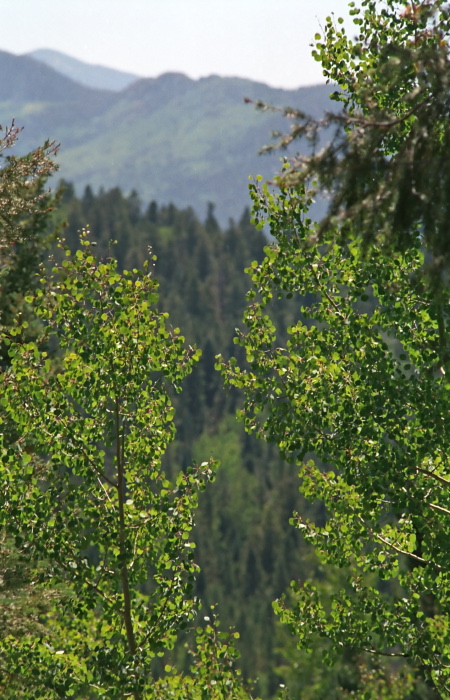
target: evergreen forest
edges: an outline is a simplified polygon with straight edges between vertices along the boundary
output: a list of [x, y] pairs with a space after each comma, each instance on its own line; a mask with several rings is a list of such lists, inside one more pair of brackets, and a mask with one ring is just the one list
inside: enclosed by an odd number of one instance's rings
[[[221, 352], [227, 357], [235, 356], [234, 333], [242, 318], [249, 284], [244, 269], [264, 257], [267, 236], [250, 223], [250, 211], [245, 209], [239, 222], [230, 221], [227, 229], [221, 230], [214, 216], [214, 206], [210, 203], [202, 223], [190, 209], [179, 211], [172, 204], [161, 208], [154, 201], [144, 207], [135, 191], [126, 197], [118, 188], [94, 194], [89, 185], [78, 199], [71, 184], [61, 183], [62, 197], [55, 213], [55, 227], [64, 223], [64, 239], [73, 252], [79, 247], [79, 231], [88, 224], [96, 253], [101, 258], [112, 256], [117, 259], [119, 270], [141, 269], [151, 250], [156, 257], [153, 270], [159, 285], [159, 307], [168, 312], [171, 326], [181, 328], [187, 343], [201, 348], [202, 354], [196, 367], [186, 380], [180, 397], [174, 396], [176, 437], [163, 459], [164, 470], [170, 478], [196, 460], [212, 457], [220, 461], [215, 486], [201, 495], [193, 532], [200, 569], [194, 589], [206, 609], [217, 604], [223, 626], [236, 628], [241, 636], [238, 645], [244, 677], [258, 679], [258, 692], [273, 698], [282, 677], [276, 669], [286, 661], [272, 606], [273, 601], [285, 591], [294, 577], [315, 575], [320, 568], [309, 548], [288, 521], [297, 507], [312, 514], [320, 512], [298, 494], [297, 475], [280, 457], [276, 449], [245, 433], [235, 416], [237, 408], [243, 404], [237, 391], [224, 389], [222, 379], [215, 368], [216, 356]], [[275, 319], [282, 326], [289, 322], [293, 312], [286, 303], [276, 310]]]
[[443, 0], [422, 3], [364, 0], [348, 4], [356, 35], [350, 36], [332, 15], [315, 38], [313, 55], [321, 64], [337, 109], [320, 117], [254, 100], [256, 108], [290, 117], [267, 151], [295, 146], [270, 182], [249, 173], [249, 207], [226, 225], [216, 217], [216, 203], [208, 202], [202, 217], [194, 208], [143, 200], [140, 191], [87, 185], [82, 192], [56, 175], [57, 143], [47, 142], [24, 154], [16, 149], [21, 130], [13, 123], [0, 132], [0, 476], [0, 696], [7, 699], [262, 700], [431, 700], [450, 697], [450, 465], [450, 395], [449, 168], [450, 8]]

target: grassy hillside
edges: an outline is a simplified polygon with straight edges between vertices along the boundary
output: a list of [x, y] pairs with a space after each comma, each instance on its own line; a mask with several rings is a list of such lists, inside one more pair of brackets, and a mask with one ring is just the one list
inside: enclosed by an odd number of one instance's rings
[[0, 123], [5, 124], [15, 117], [16, 124], [26, 127], [21, 136], [21, 147], [24, 151], [50, 137], [61, 143], [59, 159], [61, 177], [74, 183], [79, 192], [89, 183], [95, 188], [120, 186], [124, 193], [136, 189], [144, 201], [172, 202], [179, 207], [192, 206], [200, 216], [204, 216], [208, 202], [216, 203], [216, 216], [223, 224], [231, 217], [238, 218], [248, 203], [247, 186], [249, 173], [259, 173], [270, 178], [278, 166], [278, 155], [259, 157], [257, 152], [270, 138], [271, 131], [289, 128], [289, 124], [277, 113], [256, 111], [253, 106], [244, 104], [244, 97], [263, 100], [278, 106], [290, 105], [317, 115], [330, 108], [329, 86], [317, 86], [291, 91], [279, 90], [247, 80], [212, 76], [195, 81], [181, 74], [168, 73], [155, 79], [139, 80], [120, 92], [91, 89], [78, 84], [40, 62], [27, 57], [0, 52], [0, 72], [10, 77], [2, 83], [0, 94]]

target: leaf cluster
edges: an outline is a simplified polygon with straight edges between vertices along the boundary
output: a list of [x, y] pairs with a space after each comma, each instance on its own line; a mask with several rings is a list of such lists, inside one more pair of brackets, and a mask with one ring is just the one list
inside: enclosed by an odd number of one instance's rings
[[[248, 269], [253, 285], [244, 319], [246, 328], [235, 340], [245, 350], [249, 370], [232, 358], [228, 363], [219, 359], [226, 382], [243, 389], [246, 403], [240, 414], [247, 430], [277, 445], [287, 460], [300, 465], [301, 490], [308, 499], [323, 501], [328, 514], [324, 525], [295, 513], [292, 522], [328, 563], [354, 571], [347, 588], [331, 595], [329, 607], [319, 600], [312, 587], [295, 586], [296, 607], [288, 613], [281, 602], [276, 608], [295, 633], [300, 647], [308, 648], [317, 633], [330, 640], [335, 651], [344, 646], [394, 658], [405, 658], [426, 671], [440, 689], [446, 690], [449, 638], [447, 633], [449, 576], [446, 553], [449, 534], [448, 469], [448, 383], [446, 376], [447, 323], [448, 291], [443, 290], [438, 302], [421, 274], [425, 262], [418, 238], [408, 250], [389, 254], [380, 245], [365, 253], [358, 236], [347, 237], [345, 244], [337, 245], [334, 231], [313, 246], [310, 241], [316, 229], [306, 217], [308, 202], [302, 190], [292, 188], [275, 195], [254, 184], [255, 217], [268, 221], [274, 242], [266, 248], [266, 259]], [[288, 342], [282, 347], [267, 309], [281, 297], [290, 297], [297, 306], [297, 321], [286, 328]], [[369, 582], [375, 572], [379, 581], [390, 582], [387, 587]]]
[[[29, 675], [38, 688], [46, 687], [58, 697], [91, 691], [113, 697], [114, 687], [137, 698], [152, 684], [151, 661], [172, 647], [180, 629], [185, 628], [196, 612], [197, 602], [189, 597], [197, 567], [190, 537], [198, 494], [214, 476], [214, 464], [209, 461], [179, 473], [174, 484], [165, 477], [160, 460], [174, 434], [173, 411], [168, 389], [179, 390], [181, 380], [190, 372], [200, 353], [193, 347], [186, 348], [179, 331], [167, 328], [167, 314], [156, 310], [157, 284], [147, 270], [118, 273], [116, 260], [96, 261], [87, 234], [82, 235], [80, 248], [73, 257], [67, 248], [62, 264], [55, 267], [46, 292], [41, 287], [27, 299], [44, 325], [43, 336], [36, 341], [25, 340], [26, 325], [18, 321], [3, 340], [9, 347], [11, 366], [3, 375], [2, 407], [16, 427], [17, 439], [2, 446], [2, 530], [35, 559], [44, 558], [48, 563], [35, 581], [41, 585], [61, 586], [62, 597], [46, 616], [46, 638], [5, 638], [2, 642], [11, 687]], [[57, 364], [52, 363], [45, 347], [54, 344], [60, 356]]]
[[[336, 227], [344, 241], [348, 231], [358, 231], [365, 244], [382, 243], [401, 251], [413, 244], [419, 230], [429, 251], [434, 254], [435, 270], [442, 270], [449, 257], [447, 225], [449, 214], [449, 93], [450, 83], [448, 38], [450, 26], [450, 14], [444, 0], [422, 3], [411, 3], [389, 0], [381, 5], [373, 0], [364, 0], [359, 7], [350, 2], [350, 11], [357, 34], [352, 39], [343, 28], [343, 20], [329, 16], [321, 34], [316, 34], [313, 55], [322, 65], [324, 76], [338, 88], [332, 96], [343, 109], [318, 120], [290, 108], [283, 111], [293, 122], [290, 132], [269, 148], [285, 147], [297, 139], [305, 138], [312, 143], [312, 153], [295, 156], [277, 180], [280, 187], [305, 186], [329, 200], [329, 208], [314, 236], [321, 239], [331, 227]], [[319, 139], [327, 128], [328, 145], [323, 147]]]

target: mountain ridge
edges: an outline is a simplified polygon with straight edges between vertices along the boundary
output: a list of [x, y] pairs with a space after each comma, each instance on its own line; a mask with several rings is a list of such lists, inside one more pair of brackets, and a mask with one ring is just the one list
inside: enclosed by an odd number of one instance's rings
[[14, 118], [17, 125], [25, 127], [20, 136], [20, 151], [31, 150], [47, 139], [55, 140], [61, 144], [58, 160], [61, 178], [73, 182], [79, 192], [89, 183], [94, 189], [118, 186], [125, 192], [137, 191], [144, 202], [173, 203], [180, 208], [191, 206], [202, 217], [210, 201], [216, 204], [216, 217], [224, 224], [230, 217], [238, 219], [249, 202], [248, 176], [255, 173], [270, 179], [280, 167], [280, 153], [258, 158], [258, 150], [270, 140], [271, 131], [288, 131], [290, 123], [278, 113], [270, 111], [261, 112], [244, 103], [244, 97], [263, 101], [282, 107], [288, 105], [318, 116], [332, 107], [329, 99], [330, 87], [322, 85], [291, 90], [277, 89], [242, 78], [224, 78], [212, 75], [195, 81], [181, 73], [167, 73], [155, 78], [141, 78], [119, 91], [100, 90], [80, 85], [46, 65], [32, 58], [0, 52], [0, 73], [8, 71], [12, 78], [0, 91], [0, 123], [4, 125]]
[[44, 48], [35, 50], [24, 55], [41, 62], [82, 85], [92, 88], [119, 91], [140, 78], [140, 76], [101, 65], [88, 63], [75, 58], [59, 51]]

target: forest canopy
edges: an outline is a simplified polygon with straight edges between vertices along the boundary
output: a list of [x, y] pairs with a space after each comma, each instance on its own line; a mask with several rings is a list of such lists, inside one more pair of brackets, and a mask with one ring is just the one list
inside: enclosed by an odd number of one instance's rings
[[[289, 108], [294, 125], [280, 145], [307, 135], [313, 142], [325, 124], [337, 130], [329, 145], [287, 161], [271, 186], [258, 177], [249, 184], [253, 209], [222, 232], [209, 205], [203, 223], [191, 211], [153, 202], [143, 208], [137, 193], [86, 189], [80, 198], [66, 182], [56, 198], [46, 191], [52, 145], [48, 144], [21, 160], [7, 157], [1, 170], [2, 390], [0, 400], [1, 442], [1, 591], [0, 686], [4, 698], [202, 698], [403, 699], [447, 697], [450, 691], [449, 450], [449, 287], [447, 270], [448, 8], [443, 1], [420, 3], [362, 1], [361, 8], [349, 3], [357, 34], [353, 39], [332, 16], [316, 39], [314, 54], [338, 89], [334, 99], [342, 110], [317, 122]], [[310, 212], [315, 197], [328, 191], [329, 214], [315, 223]], [[47, 248], [65, 221], [65, 232], [47, 257]], [[12, 129], [2, 143], [7, 153], [16, 133]]]
[[[397, 660], [396, 670], [381, 663], [363, 695], [398, 697], [421, 692], [416, 685], [422, 675], [430, 692], [446, 698], [450, 689], [448, 619], [449, 570], [446, 561], [450, 509], [447, 497], [448, 475], [449, 305], [447, 229], [448, 187], [446, 170], [448, 129], [448, 7], [443, 1], [408, 5], [389, 1], [381, 5], [368, 1], [350, 10], [359, 33], [353, 40], [330, 17], [314, 51], [324, 66], [324, 74], [342, 88], [334, 96], [345, 108], [325, 121], [338, 126], [336, 138], [318, 154], [286, 162], [277, 193], [256, 182], [252, 187], [255, 223], [269, 226], [274, 242], [266, 248], [266, 258], [249, 269], [253, 284], [244, 318], [245, 328], [235, 340], [244, 349], [249, 369], [233, 358], [220, 364], [226, 381], [244, 391], [246, 401], [240, 414], [247, 430], [276, 445], [286, 459], [300, 468], [301, 491], [307, 498], [325, 503], [325, 524], [296, 512], [291, 521], [315, 548], [322, 560], [346, 572], [339, 590], [322, 590], [313, 582], [293, 583], [289, 597], [280, 599], [274, 606], [303, 649], [313, 649], [318, 636], [329, 641], [323, 660], [334, 663], [344, 648], [363, 651], [369, 666], [372, 658]], [[289, 339], [283, 344], [270, 316], [273, 304], [290, 298], [297, 307], [297, 320], [281, 330]], [[313, 195], [325, 188], [331, 193], [329, 214], [316, 225], [308, 216]], [[314, 140], [319, 125], [293, 113], [300, 119], [284, 142], [306, 134]]]

